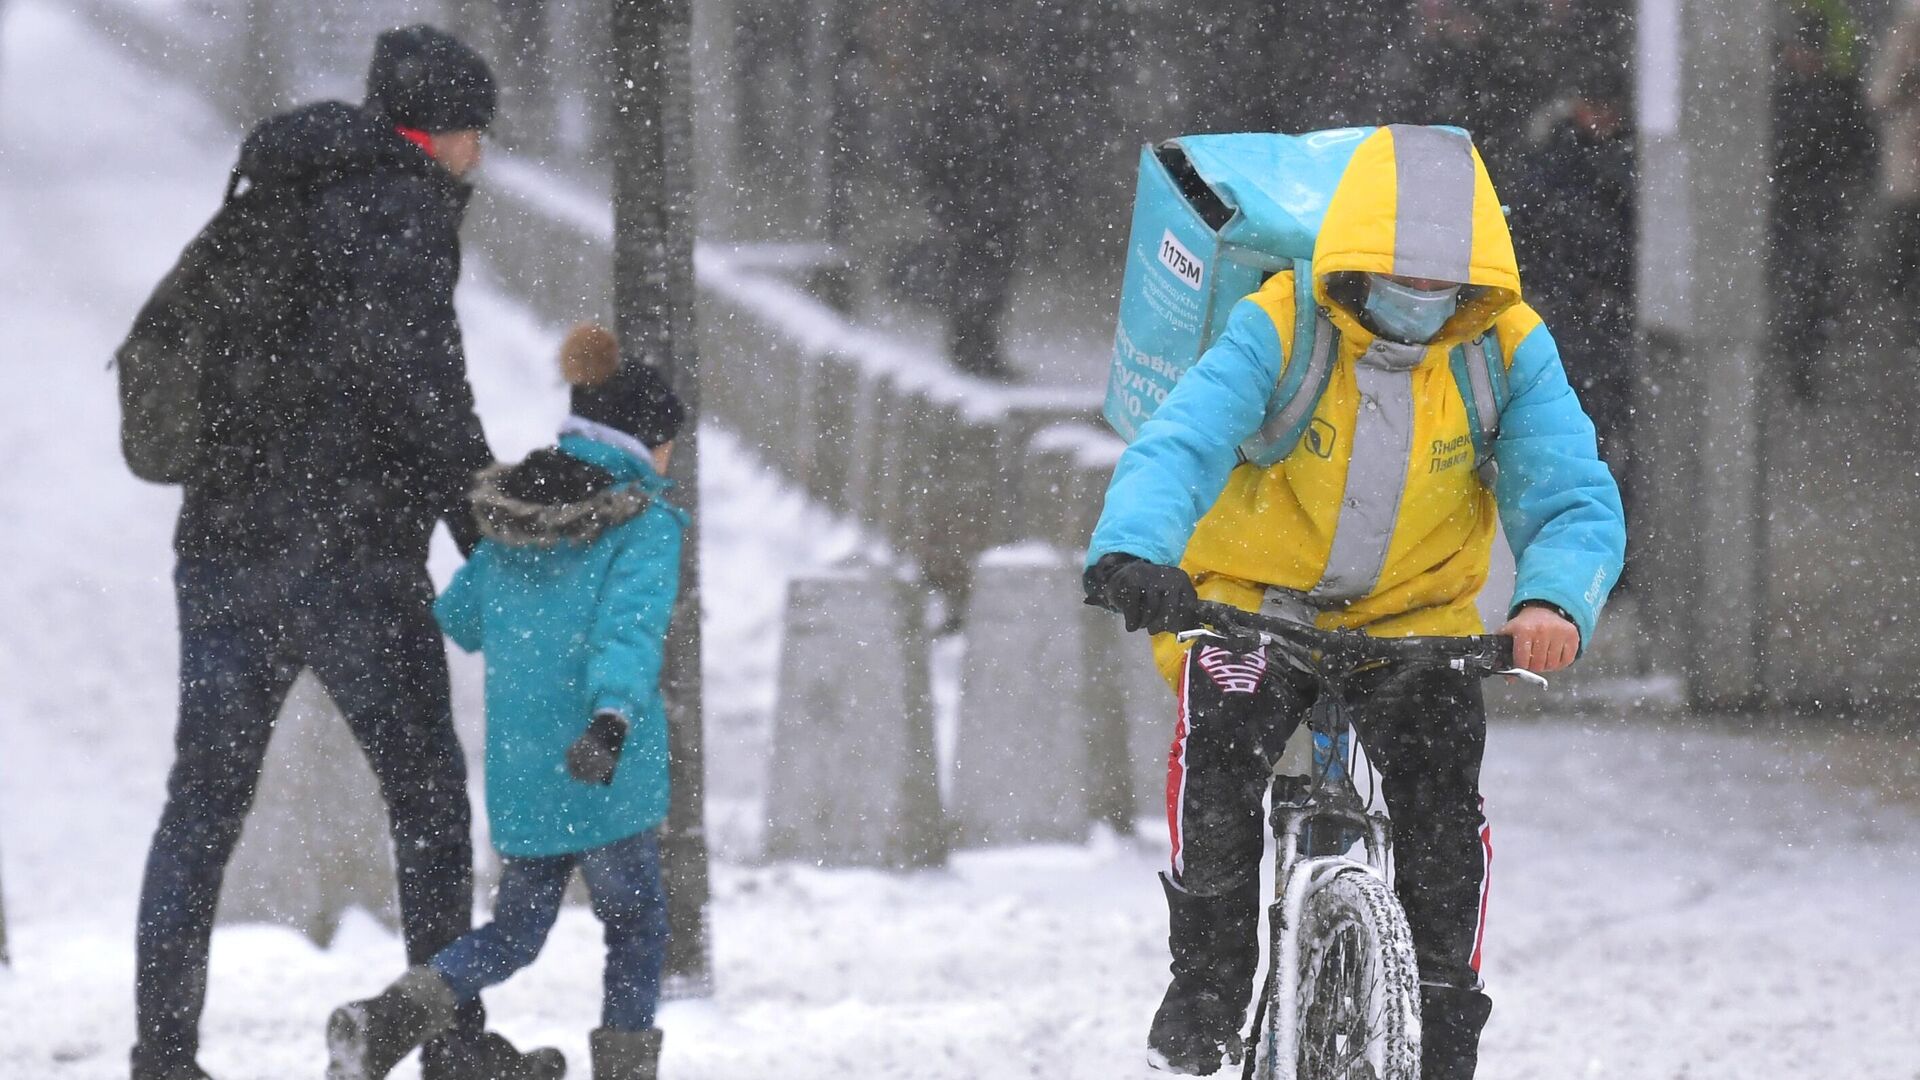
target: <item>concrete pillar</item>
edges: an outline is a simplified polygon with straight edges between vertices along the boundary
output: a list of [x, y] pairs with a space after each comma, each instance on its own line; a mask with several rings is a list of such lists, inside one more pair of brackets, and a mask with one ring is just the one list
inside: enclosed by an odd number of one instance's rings
[[765, 852], [769, 858], [807, 861], [822, 865], [921, 866], [944, 863], [947, 843], [939, 800], [932, 710], [918, 590], [883, 568], [856, 565], [793, 580], [790, 584], [774, 726], [774, 751], [769, 771]]
[[1767, 313], [1766, 277], [1772, 5], [1765, 0], [1640, 0], [1638, 15], [1638, 113], [1641, 127], [1640, 316], [1646, 346], [1644, 383], [1636, 420], [1639, 501], [1632, 532], [1635, 572], [1658, 653], [1680, 661], [1692, 703], [1707, 708], [1754, 703], [1763, 687], [1765, 535], [1765, 474], [1759, 393]]
[[[1079, 560], [1037, 543], [988, 551], [977, 564], [966, 623], [968, 631], [953, 768], [951, 815], [961, 843], [988, 844], [1083, 840], [1096, 818], [1127, 829], [1132, 804], [1123, 698], [1111, 692], [1122, 683], [1096, 643], [1081, 597]], [[1089, 682], [1098, 689], [1089, 702]]]
[[217, 919], [223, 923], [265, 922], [292, 927], [323, 947], [330, 941], [347, 909], [357, 905], [396, 927], [396, 897], [386, 805], [362, 751], [320, 683], [304, 671], [292, 688], [276, 722], [255, 800], [226, 875]]

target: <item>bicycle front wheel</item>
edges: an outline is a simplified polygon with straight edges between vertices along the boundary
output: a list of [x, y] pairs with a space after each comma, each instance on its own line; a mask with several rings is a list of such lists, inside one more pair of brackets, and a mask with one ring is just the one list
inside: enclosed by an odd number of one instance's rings
[[1298, 936], [1300, 959], [1296, 1018], [1298, 1080], [1420, 1080], [1419, 976], [1411, 935], [1402, 908], [1388, 885], [1374, 874], [1356, 871], [1339, 874], [1307, 898]]

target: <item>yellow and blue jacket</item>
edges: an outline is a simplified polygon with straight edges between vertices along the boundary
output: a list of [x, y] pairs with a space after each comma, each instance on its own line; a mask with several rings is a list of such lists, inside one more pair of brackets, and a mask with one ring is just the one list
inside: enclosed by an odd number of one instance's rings
[[[1314, 297], [1339, 337], [1334, 365], [1304, 437], [1287, 456], [1267, 468], [1244, 462], [1235, 449], [1258, 430], [1296, 334], [1293, 272], [1283, 272], [1237, 304], [1220, 339], [1188, 370], [1115, 466], [1087, 562], [1116, 551], [1187, 569], [1202, 597], [1255, 610], [1272, 586], [1301, 596], [1324, 628], [1362, 628], [1378, 635], [1465, 635], [1484, 631], [1474, 600], [1487, 579], [1495, 524], [1503, 524], [1518, 566], [1513, 605], [1539, 599], [1565, 610], [1588, 641], [1625, 557], [1624, 517], [1616, 484], [1596, 450], [1593, 428], [1566, 379], [1556, 344], [1539, 316], [1523, 303], [1510, 233], [1489, 176], [1469, 140], [1440, 128], [1381, 127], [1358, 147], [1328, 205], [1313, 255]], [[1460, 308], [1429, 346], [1405, 346], [1375, 336], [1356, 316], [1366, 272], [1466, 282]], [[1457, 385], [1451, 350], [1491, 332], [1507, 372], [1508, 395], [1500, 411], [1491, 482], [1476, 466], [1466, 387]], [[1168, 634], [1155, 640], [1156, 661], [1171, 681], [1184, 651]]]

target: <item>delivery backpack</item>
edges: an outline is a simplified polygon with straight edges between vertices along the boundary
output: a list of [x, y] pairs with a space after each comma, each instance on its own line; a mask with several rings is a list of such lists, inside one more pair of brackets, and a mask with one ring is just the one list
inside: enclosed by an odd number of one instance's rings
[[180, 484], [207, 476], [220, 450], [236, 449], [250, 410], [257, 409], [283, 345], [302, 327], [306, 315], [298, 298], [314, 257], [306, 229], [311, 186], [280, 181], [257, 183], [237, 166], [231, 175], [223, 203], [152, 292], [113, 359], [118, 370], [123, 457], [136, 477], [156, 483]]
[[[1310, 259], [1325, 210], [1357, 146], [1376, 128], [1346, 128], [1294, 136], [1258, 133], [1191, 136], [1143, 147], [1104, 417], [1121, 436], [1131, 442], [1179, 379], [1222, 334], [1234, 304], [1281, 270], [1294, 272], [1296, 325], [1292, 353], [1285, 358], [1259, 430], [1239, 447], [1241, 460], [1266, 467], [1288, 456], [1306, 433], [1337, 356], [1338, 332], [1315, 299]], [[1483, 477], [1491, 478], [1492, 450], [1508, 391], [1505, 365], [1493, 333], [1453, 350], [1452, 367], [1467, 407], [1477, 466]]]

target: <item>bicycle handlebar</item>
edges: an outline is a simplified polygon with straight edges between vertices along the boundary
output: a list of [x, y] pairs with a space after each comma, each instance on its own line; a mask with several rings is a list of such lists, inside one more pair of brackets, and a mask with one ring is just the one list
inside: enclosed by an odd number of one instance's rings
[[1514, 675], [1543, 686], [1546, 681], [1535, 673], [1514, 667], [1511, 637], [1503, 635], [1427, 636], [1396, 638], [1376, 637], [1352, 630], [1332, 631], [1204, 600], [1199, 606], [1200, 618], [1208, 626], [1182, 633], [1183, 638], [1212, 634], [1249, 647], [1280, 645], [1295, 653], [1314, 653], [1350, 665], [1372, 662], [1400, 663], [1449, 668], [1467, 674], [1485, 677], [1499, 674]]

